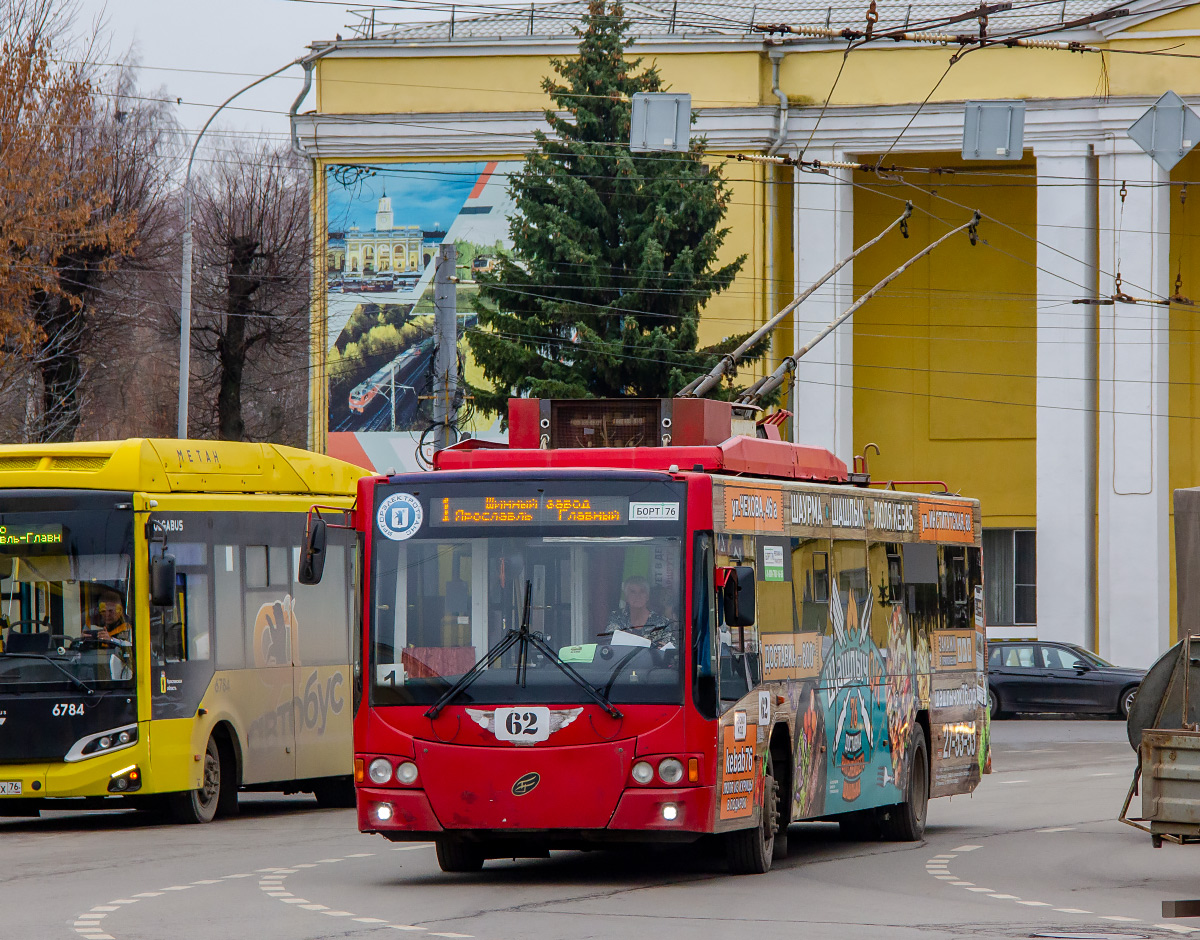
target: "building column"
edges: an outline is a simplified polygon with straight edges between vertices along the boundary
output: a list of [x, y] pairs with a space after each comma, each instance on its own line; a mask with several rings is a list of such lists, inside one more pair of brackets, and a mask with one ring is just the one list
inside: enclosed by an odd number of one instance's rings
[[[1170, 643], [1169, 590], [1171, 576], [1169, 543], [1168, 344], [1169, 308], [1160, 305], [1120, 303], [1099, 309], [1098, 614], [1099, 654], [1121, 665], [1148, 667]], [[1169, 293], [1169, 198], [1168, 175], [1129, 140], [1122, 136], [1112, 139], [1099, 162], [1100, 292], [1103, 297], [1116, 293], [1115, 277], [1119, 269], [1122, 292], [1137, 298], [1164, 297]]]
[[1093, 650], [1095, 646], [1095, 615], [1096, 409], [1096, 306], [1070, 304], [1071, 299], [1094, 298], [1096, 282], [1096, 161], [1089, 148], [1037, 148], [1037, 369], [1036, 492], [1037, 626], [1039, 638], [1074, 643]]
[[[797, 443], [826, 447], [849, 464], [854, 456], [853, 425], [853, 319], [843, 324], [797, 364], [792, 402], [794, 437]], [[796, 293], [803, 291], [832, 268], [837, 261], [853, 251], [852, 185], [840, 175], [845, 171], [832, 170], [828, 175], [796, 171], [794, 193]], [[794, 312], [794, 349], [802, 345], [853, 301], [853, 264], [847, 265]], [[805, 159], [846, 160], [846, 155], [827, 149], [816, 148], [805, 151]]]

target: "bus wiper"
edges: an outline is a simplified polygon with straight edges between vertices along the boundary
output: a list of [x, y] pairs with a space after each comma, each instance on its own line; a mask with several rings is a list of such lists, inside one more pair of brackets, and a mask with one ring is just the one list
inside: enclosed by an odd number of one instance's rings
[[41, 653], [13, 652], [6, 652], [0, 655], [15, 658], [29, 658], [42, 660], [49, 663], [65, 675], [71, 682], [88, 695], [96, 695], [93, 690], [77, 676], [68, 670], [49, 656]]
[[612, 703], [605, 694], [598, 691], [592, 686], [572, 667], [560, 658], [540, 634], [529, 630], [532, 582], [526, 579], [522, 616], [519, 628], [507, 630], [504, 636], [466, 673], [453, 685], [425, 712], [425, 716], [434, 719], [448, 703], [464, 691], [484, 672], [487, 663], [501, 656], [515, 645], [519, 648], [516, 675], [516, 682], [524, 688], [530, 644], [539, 651], [582, 689], [613, 718], [621, 719], [623, 715]]

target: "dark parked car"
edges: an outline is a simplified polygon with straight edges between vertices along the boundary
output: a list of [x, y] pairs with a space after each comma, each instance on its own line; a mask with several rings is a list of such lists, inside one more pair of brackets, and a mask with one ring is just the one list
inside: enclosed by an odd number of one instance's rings
[[989, 641], [988, 695], [991, 717], [996, 718], [1012, 712], [1061, 712], [1109, 714], [1125, 717], [1146, 670], [1116, 667], [1083, 648], [1063, 643], [1024, 641]]

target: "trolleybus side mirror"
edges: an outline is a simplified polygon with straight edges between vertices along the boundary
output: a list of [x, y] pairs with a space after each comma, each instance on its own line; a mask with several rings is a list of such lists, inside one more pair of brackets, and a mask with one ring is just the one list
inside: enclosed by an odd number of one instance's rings
[[174, 556], [164, 552], [162, 555], [152, 558], [150, 568], [150, 584], [151, 602], [153, 606], [162, 607], [173, 607], [175, 603], [176, 569], [176, 560]]
[[299, 563], [298, 579], [301, 584], [316, 585], [321, 581], [325, 560], [326, 536], [326, 521], [310, 513], [307, 526], [305, 552]]
[[724, 583], [724, 617], [726, 624], [732, 627], [751, 626], [755, 621], [756, 616], [755, 605], [755, 587], [754, 568], [747, 566], [736, 566], [727, 569], [728, 573]]

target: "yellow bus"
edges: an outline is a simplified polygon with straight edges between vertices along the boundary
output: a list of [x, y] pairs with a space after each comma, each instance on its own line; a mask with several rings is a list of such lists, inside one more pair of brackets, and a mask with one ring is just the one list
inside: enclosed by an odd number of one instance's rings
[[0, 815], [36, 815], [44, 808], [134, 806], [169, 810], [178, 821], [199, 823], [237, 811], [238, 789], [312, 793], [326, 805], [353, 805], [351, 720], [354, 698], [351, 668], [351, 608], [357, 561], [352, 536], [331, 528], [320, 589], [297, 583], [307, 511], [314, 501], [337, 508], [351, 508], [363, 469], [302, 450], [265, 444], [134, 439], [119, 442], [0, 446]]

